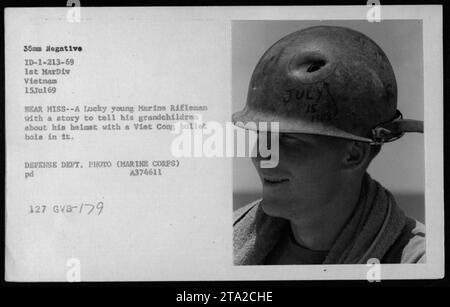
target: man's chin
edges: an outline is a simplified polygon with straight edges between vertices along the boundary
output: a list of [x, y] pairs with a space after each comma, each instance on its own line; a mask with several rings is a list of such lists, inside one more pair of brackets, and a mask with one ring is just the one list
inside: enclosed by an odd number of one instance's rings
[[261, 207], [264, 212], [265, 213], [270, 216], [275, 217], [282, 217], [289, 216], [288, 211], [289, 213], [289, 203], [279, 198], [277, 198], [272, 195], [267, 197], [265, 196], [264, 195], [261, 203]]
[[268, 216], [283, 218], [287, 219], [291, 219], [299, 215], [303, 215], [307, 214], [312, 209], [310, 204], [305, 203], [301, 200], [295, 200], [290, 197], [288, 193], [281, 195], [270, 193], [272, 194], [265, 194], [263, 190], [262, 200], [260, 204], [261, 208], [265, 214], [270, 215]]

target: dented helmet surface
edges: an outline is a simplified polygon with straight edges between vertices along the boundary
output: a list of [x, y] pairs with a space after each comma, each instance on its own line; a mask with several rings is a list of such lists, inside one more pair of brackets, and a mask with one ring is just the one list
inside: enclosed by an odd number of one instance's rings
[[364, 34], [347, 28], [331, 26], [316, 26], [292, 33], [282, 38], [268, 49], [256, 65], [249, 85], [246, 105], [243, 110], [233, 115], [233, 123], [244, 128], [248, 122], [279, 122], [279, 132], [285, 132], [315, 134], [332, 136], [364, 141], [372, 141], [372, 128], [396, 118], [397, 110], [397, 85], [393, 69], [386, 55], [377, 44]]

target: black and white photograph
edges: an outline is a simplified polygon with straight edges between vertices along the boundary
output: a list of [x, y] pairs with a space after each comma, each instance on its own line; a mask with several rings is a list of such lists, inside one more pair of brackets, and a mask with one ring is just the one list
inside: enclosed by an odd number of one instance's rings
[[[422, 48], [422, 24], [420, 20], [391, 20], [378, 24], [364, 20], [342, 21], [288, 21], [233, 21], [233, 89], [240, 93], [248, 70], [260, 50], [269, 45], [257, 63], [250, 78], [245, 107], [233, 115], [233, 121], [244, 125], [249, 122], [279, 122], [278, 137], [278, 165], [270, 168], [261, 167], [261, 154], [252, 158], [259, 181], [240, 160], [234, 166], [235, 211], [234, 224], [234, 258], [236, 264], [354, 264], [375, 261], [382, 263], [422, 263], [426, 261], [426, 234], [424, 220], [423, 65]], [[241, 203], [259, 195], [261, 199], [246, 205]], [[382, 155], [388, 155], [372, 168], [371, 163]], [[233, 93], [234, 106], [242, 95]], [[397, 144], [385, 150], [394, 140]], [[262, 192], [257, 186], [256, 181], [262, 186]]]

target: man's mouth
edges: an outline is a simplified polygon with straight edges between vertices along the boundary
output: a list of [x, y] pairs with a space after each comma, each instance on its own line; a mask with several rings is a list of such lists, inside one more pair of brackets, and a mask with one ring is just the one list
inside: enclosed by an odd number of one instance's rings
[[289, 179], [283, 178], [273, 178], [263, 177], [264, 183], [266, 183], [270, 185], [276, 185], [289, 181]]

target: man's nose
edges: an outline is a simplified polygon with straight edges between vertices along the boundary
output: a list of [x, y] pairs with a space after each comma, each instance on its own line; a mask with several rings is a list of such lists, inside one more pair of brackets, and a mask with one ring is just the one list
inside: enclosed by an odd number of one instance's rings
[[269, 154], [263, 157], [261, 154], [261, 152], [257, 149], [257, 145], [255, 145], [254, 152], [255, 150], [255, 154], [251, 157], [253, 157], [254, 162], [258, 162], [258, 163], [262, 161], [266, 161], [271, 159], [271, 154]]
[[255, 161], [253, 162], [259, 163], [259, 168], [273, 168], [277, 167], [279, 160], [279, 153], [278, 134], [274, 134], [269, 132], [265, 133], [265, 134], [258, 133], [256, 148], [253, 149], [256, 150], [255, 157]]
[[271, 150], [271, 141], [270, 134], [267, 135], [267, 139], [266, 141], [262, 140], [258, 135], [257, 141], [254, 146], [252, 150], [252, 157], [256, 157], [254, 158], [259, 162], [263, 160], [269, 160], [271, 157], [270, 151], [266, 150], [260, 150], [263, 148]]

